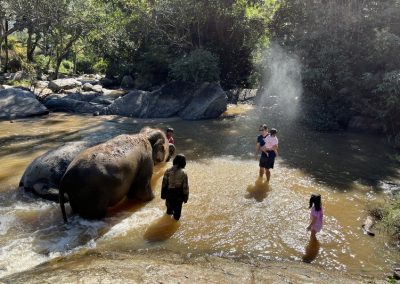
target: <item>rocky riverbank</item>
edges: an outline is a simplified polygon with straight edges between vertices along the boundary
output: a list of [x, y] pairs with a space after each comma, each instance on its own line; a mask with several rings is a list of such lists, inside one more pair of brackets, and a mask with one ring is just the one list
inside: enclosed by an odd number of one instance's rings
[[126, 252], [107, 252], [87, 251], [78, 255], [56, 259], [38, 266], [30, 270], [14, 274], [0, 279], [0, 283], [330, 283], [387, 283], [383, 280], [378, 280], [363, 278], [359, 276], [348, 275], [334, 271], [328, 271], [321, 267], [310, 264], [294, 262], [244, 262], [211, 256], [184, 256], [173, 252], [161, 250]]

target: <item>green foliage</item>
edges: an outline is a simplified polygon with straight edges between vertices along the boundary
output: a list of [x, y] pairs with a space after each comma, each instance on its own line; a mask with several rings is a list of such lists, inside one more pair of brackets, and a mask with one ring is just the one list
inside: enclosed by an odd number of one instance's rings
[[200, 49], [196, 49], [187, 56], [181, 58], [171, 65], [171, 74], [173, 78], [183, 81], [200, 82], [213, 82], [219, 80], [219, 72], [218, 61], [217, 57], [210, 52], [206, 50]]
[[64, 74], [69, 74], [73, 72], [73, 66], [74, 68], [73, 62], [72, 62], [68, 60], [63, 60], [61, 63], [59, 71]]
[[77, 73], [83, 73], [90, 74], [94, 72], [94, 69], [92, 65], [92, 61], [90, 59], [83, 57], [84, 58], [79, 58], [76, 63], [76, 69]]
[[[136, 62], [132, 67], [135, 79], [135, 86], [140, 89], [147, 89], [152, 86], [157, 85], [167, 80], [168, 76], [170, 60], [168, 52], [168, 49], [164, 48], [155, 49], [151, 48], [146, 51], [142, 51], [137, 55]], [[131, 70], [127, 70], [125, 74], [132, 74]]]
[[375, 87], [377, 88], [373, 91], [379, 99], [377, 101], [377, 106], [375, 111], [375, 115], [384, 122], [385, 130], [389, 137], [390, 141], [395, 147], [400, 148], [400, 111], [399, 113], [400, 105], [400, 70], [396, 70], [394, 71], [385, 73], [382, 82]]
[[100, 74], [105, 74], [108, 67], [108, 63], [103, 59], [100, 59], [93, 65], [93, 69], [95, 73]]
[[395, 237], [399, 242], [400, 238], [400, 195], [398, 195], [391, 200], [386, 201], [385, 203], [379, 204], [373, 206], [369, 209], [369, 213], [373, 216], [378, 220], [380, 220], [380, 226]]
[[289, 0], [282, 1], [270, 24], [272, 40], [278, 42], [290, 52], [294, 52], [301, 58], [303, 67], [302, 76], [304, 91], [302, 100], [306, 121], [317, 129], [332, 130], [345, 128], [350, 118], [356, 115], [366, 116], [383, 122], [387, 132], [393, 141], [397, 141], [400, 148], [400, 128], [397, 124], [399, 117], [395, 115], [394, 109], [399, 109], [398, 98], [393, 92], [397, 89], [395, 72], [400, 69], [400, 58], [397, 53], [400, 41], [400, 31], [399, 26], [395, 24], [400, 20], [400, 2], [393, 0], [384, 0], [377, 2], [373, 0], [361, 1], [320, 1], [306, 0], [302, 1]]
[[44, 73], [48, 73], [49, 69], [52, 69], [53, 65], [52, 67], [51, 57], [43, 54], [39, 54], [39, 55], [34, 56], [34, 61], [36, 64], [36, 69], [41, 72]]

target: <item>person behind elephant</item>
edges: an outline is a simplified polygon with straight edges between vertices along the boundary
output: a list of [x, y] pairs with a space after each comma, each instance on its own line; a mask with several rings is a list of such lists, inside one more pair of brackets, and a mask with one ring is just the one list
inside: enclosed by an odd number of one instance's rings
[[188, 178], [186, 173], [184, 169], [186, 165], [186, 159], [184, 155], [178, 153], [173, 161], [173, 166], [166, 171], [163, 178], [162, 185], [161, 194], [161, 198], [166, 200], [167, 212], [168, 215], [173, 215], [175, 220], [179, 220], [181, 215], [182, 203], [186, 203], [188, 201], [189, 193]]
[[174, 139], [172, 135], [173, 135], [174, 131], [174, 129], [172, 128], [167, 128], [166, 131], [166, 136], [168, 140], [169, 143], [174, 144], [175, 144], [174, 141]]

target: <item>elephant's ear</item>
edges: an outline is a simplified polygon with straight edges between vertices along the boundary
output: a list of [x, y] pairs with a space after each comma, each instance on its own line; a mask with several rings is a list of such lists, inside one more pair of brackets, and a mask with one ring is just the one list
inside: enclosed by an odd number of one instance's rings
[[159, 130], [152, 129], [148, 129], [148, 131], [146, 133], [147, 138], [154, 149], [155, 144], [163, 137], [163, 133]]
[[153, 148], [153, 161], [155, 164], [158, 163], [162, 162], [166, 159], [166, 155], [167, 155], [165, 147], [164, 148], [165, 140], [163, 139], [159, 139], [154, 143]]
[[168, 156], [166, 161], [168, 162], [174, 154], [175, 153], [175, 149], [176, 149], [174, 144], [170, 143], [169, 144], [169, 151]]

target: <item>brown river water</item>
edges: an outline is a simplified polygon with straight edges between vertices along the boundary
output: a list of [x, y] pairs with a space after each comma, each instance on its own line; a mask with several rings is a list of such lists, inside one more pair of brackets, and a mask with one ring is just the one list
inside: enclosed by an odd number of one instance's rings
[[[350, 133], [318, 133], [297, 124], [268, 108], [241, 105], [229, 108], [227, 114], [220, 119], [201, 121], [183, 121], [179, 119], [167, 119], [143, 120], [110, 116], [99, 117], [61, 114], [51, 114], [45, 117], [0, 122], [0, 277], [28, 269], [56, 257], [76, 254], [83, 250], [95, 248], [105, 251], [136, 251], [162, 248], [188, 255], [212, 255], [247, 261], [300, 261], [304, 259], [327, 269], [380, 277], [390, 272], [394, 264], [400, 261], [398, 248], [391, 244], [389, 236], [384, 231], [376, 231], [376, 237], [365, 236], [360, 227], [365, 218], [368, 204], [385, 198], [385, 181], [399, 178], [399, 166], [389, 158], [394, 154], [382, 136]], [[164, 201], [159, 198], [162, 173], [172, 164], [157, 166], [152, 183], [156, 198], [148, 203], [137, 204], [126, 202], [108, 212], [104, 220], [90, 221], [69, 214], [70, 223], [64, 225], [58, 204], [34, 198], [29, 194], [18, 191], [18, 183], [25, 169], [33, 159], [52, 148], [69, 141], [88, 140], [105, 140], [119, 134], [138, 132], [143, 126], [174, 127], [177, 152], [186, 154], [190, 189], [189, 202], [183, 205], [182, 219], [177, 223], [166, 217]], [[253, 157], [258, 127], [263, 121], [279, 130], [280, 150], [269, 185], [258, 179], [258, 161]], [[311, 193], [321, 193], [325, 216], [323, 229], [313, 241], [306, 230], [309, 220], [308, 200]]]

